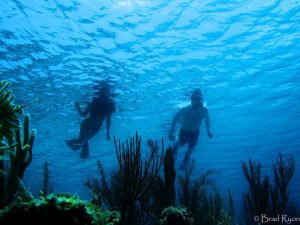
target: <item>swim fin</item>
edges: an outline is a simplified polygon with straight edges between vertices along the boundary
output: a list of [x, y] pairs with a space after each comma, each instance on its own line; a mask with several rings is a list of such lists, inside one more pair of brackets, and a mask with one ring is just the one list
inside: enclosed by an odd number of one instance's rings
[[74, 151], [75, 151], [79, 150], [82, 146], [83, 145], [76, 142], [79, 142], [75, 139], [71, 139], [73, 140], [67, 140], [65, 141], [66, 145], [72, 149]]
[[85, 159], [89, 157], [89, 146], [87, 140], [83, 145], [82, 150], [81, 148], [80, 158]]

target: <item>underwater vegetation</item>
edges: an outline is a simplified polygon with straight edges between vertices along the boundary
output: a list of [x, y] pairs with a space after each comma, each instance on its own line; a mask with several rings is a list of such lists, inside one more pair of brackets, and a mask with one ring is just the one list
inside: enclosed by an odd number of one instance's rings
[[[229, 192], [230, 207], [229, 212], [225, 212], [223, 199], [215, 187], [212, 192], [208, 188], [214, 186], [213, 182], [208, 177], [214, 173], [214, 171], [209, 171], [199, 177], [199, 179], [194, 180], [191, 178], [193, 166], [189, 167], [184, 176], [179, 177], [180, 190], [177, 194], [179, 199], [176, 205], [176, 191], [175, 187], [176, 173], [174, 166], [174, 160], [171, 146], [166, 151], [163, 158], [163, 177], [156, 172], [146, 176], [153, 178], [148, 188], [141, 197], [135, 200], [134, 203], [127, 202], [131, 207], [131, 212], [124, 212], [124, 214], [131, 213], [131, 220], [130, 224], [174, 224], [174, 220], [178, 222], [175, 224], [205, 224], [221, 224], [226, 225], [233, 224], [233, 202], [231, 192]], [[124, 192], [124, 184], [122, 180], [122, 173], [119, 169], [112, 171], [108, 181], [104, 168], [99, 160], [97, 164], [99, 171], [100, 179], [88, 179], [85, 184], [95, 201], [102, 206], [114, 210], [121, 211], [122, 218], [122, 204], [120, 196], [125, 193], [132, 195], [134, 194], [130, 192]], [[157, 152], [158, 148], [154, 141], [149, 140], [148, 145], [150, 148], [150, 153]], [[117, 151], [119, 151], [121, 145], [116, 145]], [[127, 196], [127, 199], [134, 199], [132, 197]], [[129, 155], [128, 158], [134, 158]], [[131, 144], [127, 146], [135, 146]], [[152, 154], [149, 157], [151, 160]], [[181, 207], [176, 207], [177, 204]], [[142, 192], [135, 190], [139, 193]]]
[[119, 210], [121, 215], [120, 224], [128, 225], [132, 224], [133, 220], [138, 217], [134, 215], [142, 215], [136, 211], [137, 202], [142, 202], [142, 199], [157, 177], [163, 161], [164, 149], [162, 140], [162, 146], [161, 155], [157, 146], [153, 144], [150, 153], [146, 159], [142, 159], [141, 150], [141, 138], [136, 133], [136, 136], [131, 138], [124, 143], [119, 140], [118, 143], [114, 137], [115, 146], [118, 164], [119, 165], [117, 171], [113, 171], [111, 177], [111, 181], [110, 185], [106, 179], [105, 172], [99, 160], [98, 163], [98, 167], [101, 180], [99, 181], [96, 179], [88, 180], [85, 184], [89, 189], [92, 196], [100, 204], [105, 203], [109, 208]]
[[14, 96], [11, 90], [7, 90], [10, 84], [8, 81], [1, 81], [0, 84], [0, 209], [8, 205], [13, 201], [15, 193], [22, 187], [21, 181], [25, 171], [32, 159], [32, 149], [36, 133], [34, 129], [30, 131], [29, 124], [30, 126], [30, 118], [27, 113], [24, 118], [23, 133], [21, 130], [20, 122], [18, 117], [22, 112], [23, 106], [15, 105], [13, 101]]
[[173, 207], [168, 207], [163, 210], [162, 215], [160, 220], [160, 224], [163, 225], [170, 225], [174, 224], [179, 225], [194, 225], [193, 215], [191, 213], [187, 208], [181, 207], [183, 208]]
[[192, 179], [191, 177], [194, 165], [194, 160], [193, 162], [186, 171], [184, 175], [179, 177], [179, 200], [180, 204], [189, 209], [194, 216], [195, 225], [206, 224], [217, 224], [228, 225], [233, 224], [234, 208], [233, 199], [232, 194], [230, 190], [228, 191], [229, 207], [228, 212], [225, 211], [224, 200], [220, 194], [216, 185], [215, 182], [210, 179], [210, 176], [216, 173], [216, 171], [210, 170], [202, 174], [196, 179]]
[[[295, 162], [294, 158], [290, 154], [284, 161], [283, 155], [279, 153], [276, 161], [273, 165], [273, 170], [274, 178], [273, 185], [270, 181], [270, 177], [266, 176], [265, 175], [262, 181], [261, 174], [261, 165], [259, 162], [255, 162], [249, 159], [248, 164], [246, 162], [242, 162], [242, 169], [245, 177], [249, 185], [249, 190], [243, 196], [246, 220], [245, 219], [246, 224], [257, 224], [252, 220], [255, 216], [264, 214], [274, 218], [280, 215], [287, 214], [288, 201], [289, 199], [288, 186], [294, 174], [295, 168]], [[275, 221], [273, 222], [271, 221], [267, 224], [279, 224]]]
[[119, 212], [110, 212], [102, 209], [87, 201], [82, 200], [75, 196], [70, 194], [49, 194], [49, 195], [35, 199], [29, 199], [25, 202], [24, 199], [17, 201], [0, 211], [0, 224], [17, 224], [20, 220], [24, 224], [43, 225], [54, 224], [77, 225], [90, 225], [94, 224], [101, 225], [117, 225], [119, 220]]
[[40, 195], [45, 196], [50, 195], [48, 194], [52, 193], [52, 185], [50, 183], [50, 177], [49, 164], [50, 163], [46, 162], [44, 164], [43, 170], [43, 174], [42, 187], [40, 193]]
[[[206, 225], [222, 225], [245, 224], [249, 225], [260, 224], [253, 221], [254, 216], [264, 214], [271, 216], [282, 214], [296, 215], [297, 209], [289, 200], [288, 186], [295, 172], [295, 160], [291, 154], [285, 157], [280, 153], [273, 165], [273, 183], [268, 176], [261, 177], [261, 163], [250, 160], [241, 164], [242, 170], [249, 185], [248, 191], [243, 195], [244, 213], [238, 224], [234, 221], [239, 217], [235, 213], [232, 192], [228, 190], [228, 198], [224, 199], [221, 195], [218, 186], [211, 177], [217, 171], [209, 170], [197, 176], [193, 176], [194, 163], [193, 161], [184, 173], [178, 176], [175, 169], [172, 148], [168, 147], [165, 152], [163, 139], [160, 146], [157, 141], [147, 140], [148, 150], [142, 149], [141, 138], [138, 134], [124, 142], [114, 139], [118, 167], [107, 175], [100, 161], [97, 162], [100, 177], [86, 180], [85, 185], [93, 198], [89, 201], [83, 200], [72, 194], [64, 193], [51, 193], [49, 164], [45, 162], [41, 189], [39, 198], [34, 198], [21, 182], [26, 169], [31, 162], [34, 141], [36, 134], [36, 130], [30, 130], [30, 118], [28, 114], [22, 115], [24, 106], [15, 105], [12, 100], [14, 96], [11, 90], [7, 90], [10, 83], [3, 80], [0, 85], [0, 224], [15, 224], [20, 220], [26, 224], [37, 224], [41, 225], [61, 223], [68, 225], [87, 225], [91, 224], [106, 225]], [[20, 118], [24, 115], [24, 125], [20, 126]], [[268, 224], [279, 224], [276, 222], [269, 222]]]
[[121, 203], [121, 218], [120, 223], [126, 225], [130, 225], [132, 220], [133, 215], [136, 202], [143, 196], [158, 173], [162, 164], [163, 154], [163, 140], [162, 143], [162, 153], [160, 156], [157, 151], [151, 151], [150, 156], [146, 159], [142, 161], [141, 152], [141, 139], [136, 133], [136, 137], [131, 138], [129, 142], [126, 142], [126, 148], [124, 143], [120, 144], [120, 139], [117, 145], [116, 139], [114, 139], [119, 167], [119, 172], [121, 179], [120, 201]]

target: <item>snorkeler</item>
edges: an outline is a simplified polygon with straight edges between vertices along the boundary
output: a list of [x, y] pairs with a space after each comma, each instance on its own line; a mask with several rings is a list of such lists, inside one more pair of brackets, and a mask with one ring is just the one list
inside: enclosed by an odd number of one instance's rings
[[213, 136], [210, 130], [210, 122], [208, 110], [207, 108], [203, 106], [203, 98], [200, 89], [193, 90], [191, 97], [191, 105], [181, 108], [175, 115], [172, 122], [170, 131], [169, 136], [169, 140], [174, 141], [175, 139], [175, 127], [178, 121], [181, 120], [181, 126], [178, 140], [173, 147], [173, 154], [175, 159], [177, 153], [178, 147], [188, 143], [188, 148], [184, 158], [178, 169], [185, 170], [189, 162], [190, 156], [193, 150], [197, 143], [199, 135], [199, 131], [203, 118], [205, 121], [206, 129], [208, 137], [211, 138]]
[[114, 111], [115, 113], [115, 104], [111, 97], [111, 92], [110, 87], [107, 83], [101, 84], [100, 90], [96, 94], [91, 103], [89, 103], [84, 111], [81, 110], [79, 102], [75, 102], [75, 106], [81, 116], [86, 117], [89, 113], [89, 116], [82, 121], [80, 128], [80, 133], [78, 138], [76, 139], [67, 140], [66, 143], [73, 151], [77, 151], [81, 148], [80, 158], [84, 159], [89, 157], [89, 147], [88, 142], [93, 136], [97, 134], [100, 129], [105, 118], [106, 120], [106, 125], [107, 131], [106, 135], [108, 140], [110, 139], [110, 132], [111, 116]]

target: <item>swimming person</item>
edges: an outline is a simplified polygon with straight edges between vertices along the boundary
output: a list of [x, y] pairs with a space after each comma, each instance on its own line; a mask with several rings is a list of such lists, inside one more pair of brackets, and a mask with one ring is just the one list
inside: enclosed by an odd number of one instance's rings
[[97, 134], [100, 129], [105, 118], [106, 120], [106, 136], [109, 141], [110, 137], [111, 114], [115, 111], [115, 104], [111, 97], [111, 93], [110, 86], [106, 83], [101, 86], [99, 91], [95, 95], [93, 99], [87, 106], [85, 110], [81, 110], [79, 102], [75, 102], [75, 106], [77, 110], [81, 116], [86, 117], [89, 113], [89, 116], [82, 121], [80, 128], [80, 133], [78, 138], [76, 139], [67, 140], [66, 143], [72, 150], [76, 151], [81, 148], [80, 158], [84, 159], [89, 157], [89, 147], [88, 142], [93, 136]]
[[182, 162], [178, 168], [184, 171], [189, 163], [190, 156], [194, 148], [197, 144], [199, 135], [199, 131], [203, 118], [205, 121], [206, 129], [208, 137], [211, 138], [213, 136], [210, 130], [210, 124], [209, 113], [207, 108], [203, 106], [203, 98], [200, 89], [193, 90], [191, 97], [191, 105], [181, 108], [175, 115], [172, 121], [171, 127], [169, 135], [169, 140], [174, 141], [175, 139], [175, 129], [177, 122], [181, 121], [181, 126], [179, 134], [179, 138], [173, 147], [173, 152], [174, 158], [176, 157], [178, 148], [183, 145], [188, 144], [188, 148], [186, 152], [185, 156]]

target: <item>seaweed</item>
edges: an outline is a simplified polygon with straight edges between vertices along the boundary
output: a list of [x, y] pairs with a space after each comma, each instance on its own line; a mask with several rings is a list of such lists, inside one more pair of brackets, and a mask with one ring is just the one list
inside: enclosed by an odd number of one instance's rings
[[179, 195], [179, 204], [189, 209], [194, 216], [195, 225], [207, 225], [216, 224], [229, 225], [233, 224], [233, 220], [234, 208], [231, 191], [229, 189], [229, 208], [228, 212], [225, 211], [223, 205], [224, 201], [219, 192], [217, 187], [214, 182], [210, 180], [210, 176], [217, 172], [213, 170], [209, 170], [199, 176], [198, 179], [192, 179], [191, 177], [194, 167], [194, 160], [185, 172], [184, 176], [179, 177], [180, 190]]
[[[266, 175], [262, 181], [261, 177], [261, 163], [253, 161], [249, 158], [248, 165], [246, 162], [242, 162], [242, 169], [249, 186], [249, 191], [243, 194], [243, 198], [245, 215], [247, 224], [256, 224], [253, 220], [254, 216], [266, 215], [274, 218], [285, 213], [288, 205], [289, 195], [288, 189], [288, 185], [292, 178], [294, 174], [295, 168], [295, 161], [292, 155], [289, 155], [284, 161], [283, 155], [279, 152], [276, 162], [273, 162], [273, 166], [274, 180], [273, 185], [270, 181], [270, 178]], [[277, 222], [270, 221], [269, 224], [276, 224]]]
[[45, 162], [43, 168], [43, 174], [42, 187], [40, 193], [41, 196], [45, 196], [50, 194], [51, 192], [52, 194], [52, 187], [50, 183], [50, 173], [49, 169], [48, 162]]
[[[176, 176], [176, 172], [174, 166], [174, 160], [171, 146], [166, 151], [164, 156], [163, 163], [163, 176], [157, 176], [151, 184], [148, 191], [145, 194], [139, 201], [140, 205], [140, 215], [144, 215], [144, 221], [150, 221], [157, 222], [161, 216], [162, 211], [167, 207], [171, 206], [175, 206], [176, 200], [175, 180]], [[147, 144], [151, 147], [151, 145]]]
[[180, 225], [194, 225], [194, 221], [193, 216], [189, 210], [187, 208], [183, 207], [175, 207], [171, 206], [164, 209], [161, 215], [160, 224], [161, 225], [175, 225], [173, 224]]
[[111, 172], [111, 177], [110, 182], [107, 181], [106, 174], [100, 161], [97, 162], [98, 172], [99, 170], [100, 179], [87, 179], [85, 184], [93, 198], [93, 201], [102, 206], [119, 210], [121, 215], [120, 224], [125, 225], [136, 223], [141, 223], [134, 217], [137, 209], [136, 205], [139, 201], [142, 208], [142, 200], [151, 186], [152, 183], [157, 179], [160, 168], [162, 164], [164, 152], [163, 147], [163, 140], [162, 143], [162, 147], [161, 154], [159, 154], [157, 146], [155, 145], [150, 146], [151, 150], [149, 155], [143, 161], [141, 154], [141, 138], [137, 135], [126, 141], [126, 145], [119, 140], [118, 145], [115, 136], [114, 139], [118, 163], [118, 169]]
[[118, 212], [104, 210], [93, 204], [80, 199], [74, 195], [62, 193], [55, 194], [51, 194], [46, 196], [42, 196], [38, 199], [29, 199], [31, 200], [21, 199], [0, 210], [0, 224], [17, 224], [21, 221], [25, 224], [32, 224], [45, 225], [52, 224], [79, 225], [91, 225], [95, 224], [102, 225], [118, 225], [120, 216]]
[[25, 171], [32, 159], [32, 149], [36, 134], [36, 130], [30, 130], [29, 126], [30, 124], [30, 118], [28, 114], [25, 113], [23, 129], [22, 133], [20, 123], [18, 117], [22, 110], [23, 106], [15, 105], [12, 101], [14, 96], [11, 90], [6, 91], [10, 84], [7, 80], [0, 83], [0, 209], [12, 202], [15, 194], [20, 186], [20, 181], [23, 177]]
[[141, 153], [141, 139], [136, 132], [136, 137], [130, 138], [130, 141], [126, 140], [126, 148], [124, 143], [120, 144], [122, 143], [119, 139], [118, 144], [114, 136], [114, 140], [119, 168], [119, 173], [121, 177], [121, 184], [122, 188], [119, 196], [120, 198], [121, 207], [120, 211], [121, 215], [120, 223], [123, 225], [130, 225], [132, 221], [135, 207], [135, 203], [143, 196], [157, 175], [162, 164], [163, 156], [163, 140], [162, 143], [162, 154], [160, 155], [156, 152], [152, 151], [150, 155], [146, 160], [142, 160]]

